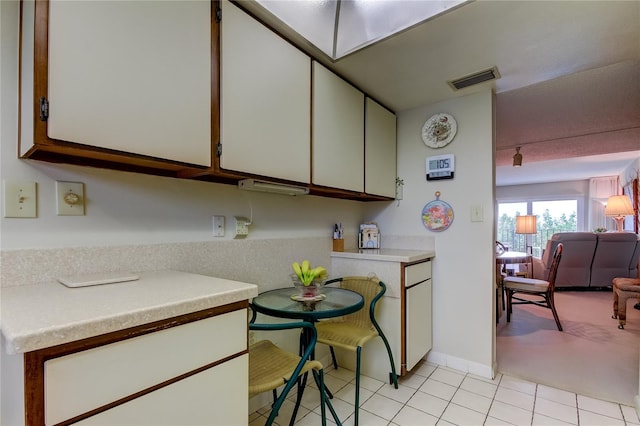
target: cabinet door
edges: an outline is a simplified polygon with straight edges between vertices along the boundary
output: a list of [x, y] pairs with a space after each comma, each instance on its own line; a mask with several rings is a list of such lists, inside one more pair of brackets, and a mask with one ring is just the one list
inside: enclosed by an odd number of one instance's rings
[[49, 5], [48, 38], [48, 90], [49, 112], [47, 136], [53, 139], [203, 166], [211, 165], [211, 15], [209, 2], [51, 1]]
[[221, 91], [220, 108], [222, 154], [219, 162], [223, 169], [306, 183], [310, 182], [310, 153], [311, 61], [309, 57], [229, 2], [222, 1], [221, 39]]
[[431, 280], [417, 284], [405, 290], [406, 306], [406, 339], [405, 343], [406, 365], [406, 370], [411, 370], [428, 352], [431, 348], [432, 344], [432, 318], [431, 295], [432, 287]]
[[367, 194], [395, 197], [396, 159], [396, 116], [392, 113], [371, 99], [367, 97], [365, 108], [365, 190]]
[[[45, 418], [47, 424], [55, 424], [117, 401], [215, 362], [246, 350], [247, 310], [243, 309], [120, 341], [45, 361]], [[248, 381], [238, 382], [235, 388], [242, 388], [246, 400]]]
[[319, 185], [361, 192], [364, 192], [364, 94], [318, 63], [313, 62], [313, 104], [312, 121], [313, 125], [312, 138], [312, 183]]
[[222, 425], [227, 426], [247, 424], [248, 408], [248, 394], [246, 384], [248, 380], [248, 355], [244, 355], [172, 384], [76, 423], [82, 425], [109, 425], [113, 426], [156, 425]]

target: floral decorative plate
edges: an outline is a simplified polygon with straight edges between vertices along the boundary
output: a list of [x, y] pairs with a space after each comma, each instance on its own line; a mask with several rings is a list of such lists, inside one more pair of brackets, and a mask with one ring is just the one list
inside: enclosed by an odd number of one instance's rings
[[432, 148], [442, 148], [451, 142], [455, 136], [457, 131], [457, 124], [453, 116], [443, 113], [438, 113], [428, 119], [423, 126], [422, 131], [422, 139], [426, 145]]
[[422, 211], [422, 222], [427, 229], [434, 232], [440, 232], [446, 230], [452, 223], [454, 218], [454, 214], [453, 210], [449, 204], [439, 199], [440, 195], [439, 191], [435, 193], [436, 199], [426, 204]]

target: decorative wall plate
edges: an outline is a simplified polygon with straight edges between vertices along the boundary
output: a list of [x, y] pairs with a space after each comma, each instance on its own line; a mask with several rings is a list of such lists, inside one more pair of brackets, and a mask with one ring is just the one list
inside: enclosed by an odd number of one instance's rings
[[422, 139], [426, 145], [432, 148], [442, 148], [451, 142], [455, 137], [457, 130], [457, 124], [453, 116], [445, 113], [438, 113], [429, 118], [424, 124], [422, 130]]
[[438, 190], [435, 194], [437, 199], [426, 204], [423, 209], [421, 216], [424, 226], [429, 230], [435, 232], [440, 232], [446, 230], [452, 223], [454, 218], [454, 214], [453, 210], [449, 204], [439, 199], [441, 194]]

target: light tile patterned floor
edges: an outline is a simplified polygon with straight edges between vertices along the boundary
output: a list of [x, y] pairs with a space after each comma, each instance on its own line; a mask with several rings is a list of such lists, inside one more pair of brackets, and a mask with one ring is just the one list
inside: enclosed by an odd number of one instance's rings
[[[400, 380], [399, 389], [369, 377], [361, 377], [360, 426], [414, 426], [447, 425], [473, 426], [524, 425], [541, 426], [564, 425], [595, 426], [640, 425], [640, 421], [633, 407], [600, 400], [504, 375], [500, 375], [492, 380], [424, 362]], [[336, 370], [327, 370], [325, 376], [327, 385], [334, 394], [333, 405], [344, 425], [353, 426], [355, 374], [351, 371], [342, 369]], [[317, 387], [309, 387], [305, 392], [297, 417], [296, 425], [321, 425], [321, 420]], [[294, 404], [293, 393], [283, 407], [276, 421], [280, 426], [288, 425]], [[270, 409], [265, 407], [249, 416], [250, 426], [264, 425]], [[334, 425], [331, 417], [328, 412], [327, 425]]]

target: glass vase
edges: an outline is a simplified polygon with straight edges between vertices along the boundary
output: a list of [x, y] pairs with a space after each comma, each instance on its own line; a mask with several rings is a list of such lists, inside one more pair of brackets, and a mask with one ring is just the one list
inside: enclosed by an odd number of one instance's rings
[[322, 288], [324, 284], [324, 281], [319, 279], [314, 280], [308, 285], [304, 285], [300, 280], [296, 274], [291, 274], [291, 278], [293, 283], [295, 287], [299, 292], [299, 296], [304, 299], [311, 299], [316, 298], [322, 294]]

